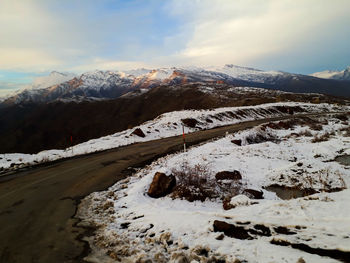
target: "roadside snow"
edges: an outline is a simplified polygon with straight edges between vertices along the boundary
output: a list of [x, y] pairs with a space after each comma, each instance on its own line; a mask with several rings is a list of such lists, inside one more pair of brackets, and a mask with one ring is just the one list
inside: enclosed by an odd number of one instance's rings
[[[198, 122], [195, 128], [186, 127], [186, 133], [194, 132], [203, 129], [210, 129], [216, 127], [238, 123], [246, 121], [282, 116], [291, 115], [283, 111], [278, 107], [300, 107], [302, 113], [312, 113], [342, 111], [350, 111], [350, 106], [340, 106], [329, 104], [317, 104], [290, 102], [288, 103], [273, 103], [254, 106], [218, 108], [211, 110], [190, 110], [176, 111], [163, 114], [152, 120], [130, 129], [110, 135], [88, 141], [63, 150], [52, 149], [43, 151], [36, 154], [28, 154], [16, 153], [0, 154], [0, 171], [7, 169], [13, 170], [24, 167], [65, 158], [101, 151], [135, 143], [159, 139], [178, 135], [182, 134], [182, 119], [191, 118], [196, 119]], [[131, 134], [136, 128], [140, 128], [146, 136], [143, 138]]]
[[[229, 135], [223, 138], [190, 149], [185, 153], [173, 154], [160, 159], [128, 178], [119, 182], [106, 191], [92, 194], [83, 200], [79, 208], [78, 217], [82, 219], [81, 225], [96, 226], [96, 235], [88, 239], [94, 251], [87, 259], [92, 262], [107, 262], [117, 260], [124, 262], [144, 262], [148, 259], [154, 262], [209, 262], [214, 259], [228, 262], [340, 262], [333, 257], [323, 256], [286, 246], [275, 245], [270, 242], [288, 242], [326, 251], [332, 250], [350, 253], [350, 211], [348, 207], [350, 200], [350, 190], [335, 192], [323, 192], [324, 188], [332, 191], [340, 187], [350, 187], [350, 169], [334, 161], [335, 157], [341, 154], [350, 154], [350, 140], [341, 129], [349, 128], [349, 118], [346, 122], [335, 118], [319, 117], [320, 121], [324, 124], [321, 131], [312, 130], [307, 126], [297, 126], [282, 131], [263, 126]], [[169, 175], [173, 170], [181, 167], [186, 162], [189, 166], [202, 165], [208, 167], [212, 178], [219, 171], [240, 171], [244, 187], [264, 191], [264, 200], [253, 200], [241, 195], [231, 198], [231, 204], [238, 207], [224, 211], [221, 199], [190, 202], [183, 200], [166, 197], [155, 199], [148, 197], [147, 192], [155, 172], [163, 172]], [[219, 232], [214, 232], [213, 225], [215, 219], [249, 229], [262, 225], [271, 231], [270, 235], [253, 235], [253, 239], [239, 239], [226, 236]], [[273, 184], [288, 186], [297, 186], [301, 189], [313, 188], [321, 193], [290, 200], [282, 200], [274, 193], [263, 188]], [[334, 132], [326, 141], [313, 143], [314, 136], [329, 133]], [[265, 141], [252, 143], [251, 139], [266, 133], [271, 134]], [[242, 140], [242, 146], [235, 145], [232, 140]], [[304, 136], [306, 130], [313, 136]], [[311, 176], [313, 181], [305, 179]]]

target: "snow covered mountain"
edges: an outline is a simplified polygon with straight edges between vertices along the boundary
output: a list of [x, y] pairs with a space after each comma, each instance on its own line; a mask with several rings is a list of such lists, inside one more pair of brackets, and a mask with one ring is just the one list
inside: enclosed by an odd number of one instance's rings
[[47, 88], [51, 86], [57, 85], [70, 80], [74, 78], [76, 75], [72, 73], [66, 72], [68, 73], [63, 73], [55, 71], [52, 71], [49, 75], [49, 76], [38, 77], [35, 79], [34, 80], [30, 88], [31, 89], [42, 89]]
[[[2, 104], [10, 105], [28, 102], [39, 103], [46, 103], [56, 101], [65, 101], [63, 102], [75, 101], [109, 99], [114, 99], [134, 91], [143, 93], [150, 89], [160, 85], [176, 86], [188, 83], [210, 83], [225, 84], [237, 87], [250, 87], [263, 88], [301, 93], [321, 93], [342, 96], [350, 96], [350, 91], [348, 83], [343, 83], [338, 81], [321, 79], [314, 76], [309, 76], [276, 71], [266, 71], [250, 68], [237, 66], [229, 64], [222, 67], [212, 67], [202, 68], [196, 67], [145, 69], [139, 69], [122, 72], [116, 71], [96, 71], [85, 73], [79, 76], [74, 76], [73, 74], [53, 72], [47, 77], [41, 77], [34, 82], [31, 88], [18, 93], [6, 99]], [[350, 76], [350, 67], [342, 72], [343, 79]], [[331, 78], [337, 78], [337, 74]]]
[[346, 80], [350, 81], [350, 66], [347, 67], [347, 68], [341, 71], [332, 71], [328, 70], [311, 74], [311, 76], [318, 77], [318, 78], [331, 79], [342, 80]]
[[[44, 76], [35, 78], [32, 83], [32, 84], [26, 86], [25, 89], [17, 90], [3, 97], [0, 97], [0, 102], [1, 102], [10, 98], [17, 97], [18, 95], [21, 99], [22, 98], [28, 97], [29, 98], [36, 95], [33, 95], [39, 92], [33, 90], [37, 90], [44, 89], [49, 87], [63, 83], [72, 79], [76, 76], [76, 74], [68, 72], [62, 73], [63, 72], [52, 71], [48, 76]], [[20, 96], [21, 93], [25, 93], [21, 95]]]

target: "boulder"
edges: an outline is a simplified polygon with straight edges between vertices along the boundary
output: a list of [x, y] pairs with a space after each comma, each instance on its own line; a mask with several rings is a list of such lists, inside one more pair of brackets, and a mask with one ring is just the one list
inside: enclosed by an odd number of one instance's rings
[[183, 124], [188, 127], [193, 128], [195, 128], [198, 123], [199, 123], [196, 119], [192, 118], [185, 118], [187, 119], [182, 119]]
[[243, 145], [242, 144], [242, 140], [241, 139], [237, 139], [235, 140], [231, 140], [231, 142], [239, 146]]
[[232, 224], [227, 223], [223, 221], [215, 220], [213, 224], [214, 232], [222, 232], [227, 236], [239, 239], [253, 239], [252, 237], [244, 227], [240, 226], [236, 226]]
[[263, 199], [263, 192], [258, 190], [250, 189], [245, 189], [242, 193], [250, 198], [255, 199]]
[[137, 128], [129, 135], [134, 135], [144, 138], [145, 136], [144, 132], [139, 128]]
[[216, 180], [238, 180], [242, 179], [241, 173], [239, 171], [235, 170], [233, 171], [224, 171], [218, 172], [215, 176]]
[[163, 173], [157, 172], [156, 172], [154, 176], [151, 184], [148, 191], [148, 195], [153, 198], [157, 198], [165, 196], [170, 193], [176, 184], [176, 180], [175, 176], [172, 175], [168, 176]]

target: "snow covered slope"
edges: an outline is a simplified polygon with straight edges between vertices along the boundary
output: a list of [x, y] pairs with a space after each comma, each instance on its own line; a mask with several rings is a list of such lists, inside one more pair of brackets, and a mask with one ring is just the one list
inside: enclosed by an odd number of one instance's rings
[[347, 68], [341, 71], [332, 71], [328, 70], [311, 74], [311, 76], [318, 77], [318, 78], [331, 79], [342, 80], [346, 80], [350, 81], [350, 66], [347, 67]]
[[218, 72], [223, 73], [234, 78], [241, 79], [247, 81], [249, 81], [261, 83], [267, 83], [271, 84], [275, 83], [278, 78], [286, 75], [290, 75], [290, 73], [285, 73], [277, 71], [264, 71], [252, 68], [243, 67], [230, 64], [228, 64], [223, 67], [219, 68], [214, 68], [214, 66], [211, 70], [215, 72]]
[[[350, 173], [349, 166], [342, 165], [333, 159], [341, 153], [350, 155], [349, 126], [349, 117], [328, 117], [312, 118], [303, 123], [276, 122], [240, 132], [191, 148], [187, 152], [174, 154], [161, 158], [105, 191], [94, 193], [83, 199], [77, 214], [82, 220], [81, 225], [98, 227], [93, 236], [89, 240], [93, 253], [86, 258], [90, 262], [102, 261], [107, 262], [114, 259], [124, 262], [145, 262], [156, 258], [158, 262], [239, 262], [262, 263], [275, 262], [298, 263], [325, 263], [348, 262], [350, 250], [350, 212], [348, 208], [350, 200]], [[194, 166], [189, 175], [193, 178], [200, 177], [204, 169], [204, 176], [195, 189], [212, 189], [214, 197], [209, 195], [204, 201], [189, 201], [175, 197], [172, 193], [160, 198], [151, 198], [147, 193], [155, 173], [160, 172], [166, 175], [176, 175], [176, 171], [184, 171]], [[299, 198], [284, 200], [266, 187], [277, 183], [285, 193], [292, 187], [299, 190], [312, 189], [317, 194], [309, 195], [306, 192]], [[218, 171], [238, 171], [241, 175], [241, 179], [221, 180], [217, 178]], [[255, 198], [247, 193], [247, 189], [263, 193], [263, 198]], [[236, 189], [227, 195], [215, 197], [223, 189]], [[177, 176], [175, 189], [181, 182], [181, 177]], [[192, 184], [190, 178], [185, 182], [188, 187]], [[320, 127], [311, 126], [314, 120]], [[270, 138], [259, 137], [270, 133]], [[323, 141], [314, 140], [323, 136]], [[237, 139], [241, 141], [241, 145], [236, 144]], [[232, 206], [224, 206], [226, 201]]]
[[72, 73], [63, 73], [55, 71], [53, 71], [47, 76], [39, 77], [35, 78], [29, 89], [42, 89], [47, 88], [54, 85], [57, 85], [70, 80], [74, 78], [76, 75]]
[[[138, 142], [142, 142], [147, 141], [174, 136], [182, 134], [182, 125], [184, 122], [186, 126], [186, 133], [194, 132], [199, 130], [206, 129], [247, 121], [272, 117], [285, 116], [295, 113], [312, 113], [319, 112], [350, 111], [350, 106], [339, 106], [328, 104], [315, 104], [290, 102], [288, 103], [278, 103], [264, 104], [255, 106], [235, 107], [219, 108], [211, 110], [190, 110], [176, 111], [163, 114], [152, 120], [130, 129], [107, 136], [85, 142], [63, 150], [49, 150], [40, 152], [36, 154], [24, 154], [20, 153], [0, 154], [0, 167], [4, 170], [12, 170], [36, 164], [89, 153], [101, 151]], [[132, 133], [137, 128], [141, 129], [145, 136], [141, 137]]]

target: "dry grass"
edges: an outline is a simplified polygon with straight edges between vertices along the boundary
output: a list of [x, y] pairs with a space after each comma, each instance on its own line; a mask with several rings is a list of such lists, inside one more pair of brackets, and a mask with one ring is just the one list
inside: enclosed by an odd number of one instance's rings
[[327, 141], [330, 139], [331, 135], [334, 135], [334, 132], [328, 133], [330, 132], [327, 132], [321, 135], [315, 135], [313, 139], [312, 138], [312, 143], [315, 143]]
[[[316, 190], [322, 192], [331, 192], [338, 191], [342, 190], [346, 188], [346, 185], [344, 180], [341, 174], [338, 170], [336, 171], [332, 174], [329, 168], [326, 168], [321, 170], [316, 173], [310, 174], [303, 177], [304, 182], [305, 183], [303, 184], [308, 186], [308, 188]], [[332, 184], [331, 184], [334, 180], [338, 181], [338, 185], [336, 186], [332, 186]]]
[[304, 130], [306, 131], [300, 131], [302, 132], [298, 133], [299, 136], [310, 137], [314, 136], [313, 135], [309, 130]]

